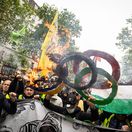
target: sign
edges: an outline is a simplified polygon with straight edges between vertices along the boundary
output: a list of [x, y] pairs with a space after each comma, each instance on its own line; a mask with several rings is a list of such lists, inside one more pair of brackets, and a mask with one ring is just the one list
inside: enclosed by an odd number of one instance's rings
[[54, 112], [49, 110], [45, 108], [41, 102], [37, 100], [24, 100], [20, 102], [18, 102], [18, 108], [16, 114], [12, 115], [7, 115], [6, 118], [3, 123], [0, 124], [0, 132], [38, 132], [42, 132], [47, 126], [51, 128], [52, 128], [53, 132], [103, 132], [101, 127], [96, 127], [92, 125], [91, 124], [76, 120]]

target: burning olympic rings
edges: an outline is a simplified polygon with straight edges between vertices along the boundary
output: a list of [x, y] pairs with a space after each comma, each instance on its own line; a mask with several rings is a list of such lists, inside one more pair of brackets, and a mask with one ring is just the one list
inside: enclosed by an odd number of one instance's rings
[[[60, 88], [59, 90], [59, 85], [63, 82], [71, 87], [76, 89], [78, 93], [84, 97], [86, 99], [88, 99], [88, 95], [85, 94], [82, 90], [86, 89], [90, 87], [95, 83], [97, 78], [97, 74], [99, 74], [105, 76], [112, 84], [112, 91], [108, 97], [108, 98], [100, 100], [95, 100], [90, 102], [92, 102], [99, 105], [103, 105], [107, 104], [111, 102], [115, 96], [117, 92], [118, 87], [117, 84], [118, 79], [119, 81], [120, 73], [120, 67], [118, 63], [114, 57], [109, 54], [108, 53], [96, 50], [88, 50], [83, 53], [78, 53], [78, 52], [71, 54], [65, 56], [60, 59], [60, 62], [57, 67], [58, 69], [62, 69], [59, 71], [61, 73], [57, 73], [58, 71], [55, 72], [58, 74], [61, 79], [61, 81], [55, 85], [49, 88], [33, 88], [36, 90], [43, 93], [47, 93], [50, 94], [50, 93], [54, 94], [61, 90]], [[78, 66], [81, 61], [82, 61], [86, 62], [89, 67], [86, 67], [79, 72], [80, 73], [76, 75], [74, 83], [71, 83], [67, 78], [68, 74], [62, 75], [63, 73], [60, 71], [62, 70], [64, 73], [64, 65], [68, 62], [73, 60], [77, 62]], [[91, 56], [95, 56], [100, 57], [106, 60], [111, 65], [112, 69], [112, 76], [107, 72], [104, 70], [100, 68], [96, 68], [95, 64], [94, 63], [90, 58]], [[91, 79], [89, 83], [83, 86], [80, 86], [79, 84], [83, 76], [84, 76], [89, 73], [91, 73]]]
[[[95, 104], [101, 105], [105, 105], [111, 102], [116, 95], [117, 93], [118, 88], [117, 83], [109, 73], [104, 70], [100, 68], [97, 68], [98, 72], [97, 70], [98, 74], [105, 76], [111, 83], [112, 81], [112, 90], [110, 94], [106, 99], [98, 100], [91, 100], [89, 101]], [[76, 76], [75, 83], [77, 83], [78, 84], [83, 76], [90, 72], [90, 69], [86, 67], [87, 68], [85, 68]], [[89, 96], [85, 94], [82, 90], [77, 90], [77, 91], [81, 96], [87, 100], [89, 97]]]

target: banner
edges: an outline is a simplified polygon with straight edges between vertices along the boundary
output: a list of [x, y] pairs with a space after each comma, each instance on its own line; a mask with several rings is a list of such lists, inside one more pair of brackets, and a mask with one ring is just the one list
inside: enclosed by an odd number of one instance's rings
[[[18, 102], [18, 108], [16, 114], [12, 115], [7, 115], [3, 123], [0, 124], [0, 132], [40, 132], [47, 126], [53, 128], [53, 132], [104, 132], [105, 128], [104, 128], [87, 123], [77, 120], [70, 118], [60, 114], [56, 113], [45, 108], [41, 102], [37, 100], [23, 100], [25, 101]], [[114, 131], [116, 130], [114, 129], [106, 128], [108, 129], [105, 131], [111, 130], [109, 131]], [[117, 130], [115, 131], [117, 132], [119, 131]]]

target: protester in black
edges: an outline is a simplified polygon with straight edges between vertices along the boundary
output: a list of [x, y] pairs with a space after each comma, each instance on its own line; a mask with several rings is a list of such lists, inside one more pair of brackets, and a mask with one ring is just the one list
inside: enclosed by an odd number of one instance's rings
[[96, 107], [92, 107], [90, 108], [91, 112], [89, 113], [88, 113], [81, 111], [81, 109], [77, 106], [79, 101], [77, 98], [76, 94], [74, 93], [70, 93], [68, 96], [67, 100], [67, 104], [66, 107], [62, 107], [58, 106], [55, 105], [50, 103], [50, 100], [51, 96], [49, 95], [48, 94], [44, 100], [44, 106], [48, 108], [49, 108], [49, 109], [64, 115], [69, 116], [73, 118], [75, 118], [82, 121], [89, 120], [93, 122], [93, 121], [97, 121], [98, 117], [98, 110]]
[[15, 114], [17, 109], [16, 96], [16, 94], [12, 92], [10, 93], [9, 94], [10, 98], [8, 101], [0, 90], [0, 119], [1, 117], [2, 110], [8, 113], [9, 114]]

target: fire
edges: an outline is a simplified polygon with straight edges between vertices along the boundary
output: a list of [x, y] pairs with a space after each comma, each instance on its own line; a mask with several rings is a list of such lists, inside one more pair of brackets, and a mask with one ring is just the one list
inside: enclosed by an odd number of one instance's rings
[[35, 68], [35, 70], [30, 69], [29, 68], [26, 72], [25, 76], [23, 78], [29, 83], [26, 85], [33, 85], [35, 80], [36, 80], [40, 77], [39, 76], [37, 72]]

